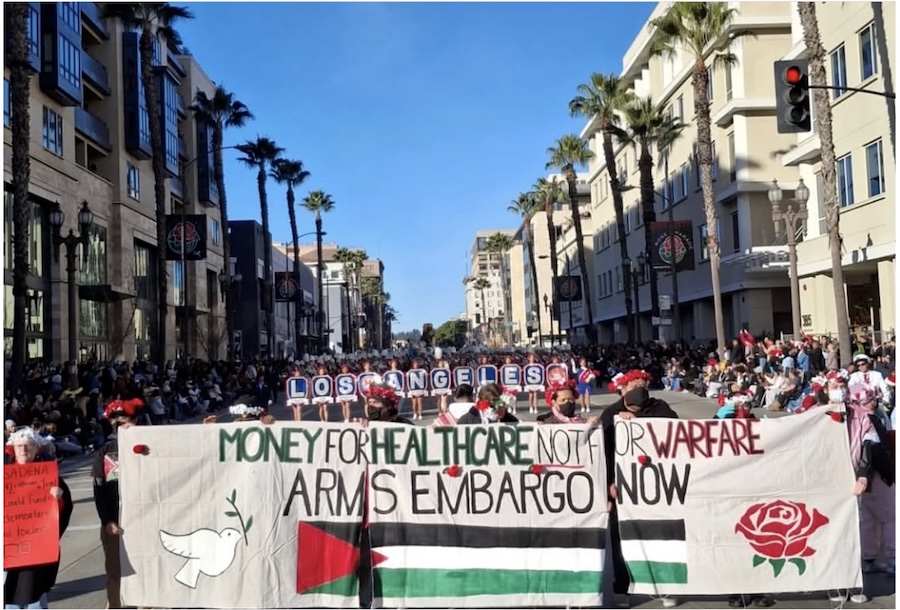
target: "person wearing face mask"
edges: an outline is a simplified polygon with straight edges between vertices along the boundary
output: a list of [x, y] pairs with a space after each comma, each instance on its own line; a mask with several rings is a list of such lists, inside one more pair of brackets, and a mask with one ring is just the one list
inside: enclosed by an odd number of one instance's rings
[[495, 383], [489, 383], [481, 387], [478, 393], [478, 401], [466, 412], [457, 419], [457, 425], [472, 425], [498, 423], [515, 424], [519, 421], [509, 410], [509, 395], [503, 393], [499, 385]]
[[[599, 423], [603, 430], [606, 468], [606, 479], [609, 484], [609, 529], [611, 536], [613, 566], [614, 570], [613, 591], [615, 596], [625, 596], [624, 605], [628, 606], [627, 598], [630, 584], [630, 575], [622, 553], [615, 502], [618, 497], [615, 481], [615, 418], [627, 419], [644, 418], [665, 418], [678, 419], [678, 414], [664, 401], [650, 397], [644, 383], [635, 383], [636, 387], [625, 392], [620, 400], [609, 407], [601, 414]], [[674, 607], [678, 603], [675, 598], [667, 597], [662, 599], [664, 607]]]
[[[6, 608], [21, 609], [29, 609], [48, 608], [47, 594], [55, 585], [59, 567], [59, 560], [53, 563], [37, 566], [11, 569], [5, 572], [4, 600]], [[43, 461], [42, 450], [53, 441], [48, 438], [37, 435], [32, 428], [22, 428], [12, 433], [7, 443], [13, 450], [13, 457], [9, 459], [10, 463], [25, 464], [37, 461]], [[58, 484], [50, 489], [50, 493], [59, 503], [59, 534], [61, 538], [69, 523], [73, 508], [73, 503], [69, 489], [63, 479], [59, 477]]]
[[399, 397], [395, 389], [380, 379], [370, 385], [366, 394], [367, 420], [361, 420], [365, 422], [395, 423], [411, 425], [415, 425], [412, 421], [400, 415], [398, 409]]
[[109, 608], [122, 608], [120, 589], [121, 585], [121, 572], [119, 548], [119, 538], [122, 531], [118, 524], [119, 518], [119, 464], [117, 434], [119, 430], [134, 425], [142, 401], [138, 400], [125, 401], [118, 400], [108, 403], [103, 416], [113, 424], [113, 433], [107, 443], [97, 451], [92, 471], [94, 499], [101, 526], [100, 536], [105, 559], [105, 569], [107, 577], [106, 589]]
[[[550, 408], [549, 412], [542, 414], [537, 417], [538, 424], [578, 424], [586, 421], [578, 412], [578, 394], [575, 380], [569, 380], [563, 383], [553, 385], [547, 390], [545, 398], [547, 404]], [[596, 417], [591, 419], [596, 422]]]

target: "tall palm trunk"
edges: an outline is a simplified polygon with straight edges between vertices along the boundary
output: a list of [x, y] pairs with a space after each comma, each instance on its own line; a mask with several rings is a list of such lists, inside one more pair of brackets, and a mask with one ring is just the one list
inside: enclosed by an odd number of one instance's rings
[[[293, 274], [297, 274], [297, 279], [299, 284], [300, 257], [299, 252], [299, 241], [294, 192], [291, 184], [289, 181], [287, 191], [287, 201], [293, 248], [293, 260], [294, 264]], [[293, 322], [295, 341], [295, 352], [299, 354], [299, 345], [301, 334], [301, 313], [299, 305], [295, 305], [294, 318]]]
[[[821, 163], [823, 183], [823, 199], [832, 265], [832, 278], [839, 340], [841, 365], [845, 366], [851, 362], [853, 349], [851, 341], [849, 316], [845, 292], [842, 262], [842, 239], [840, 234], [839, 217], [840, 211], [837, 193], [836, 162], [833, 137], [832, 114], [828, 90], [824, 88], [814, 88], [813, 92], [816, 126], [821, 142]], [[826, 74], [824, 65], [825, 51], [822, 44], [816, 14], [815, 4], [810, 2], [799, 2], [798, 7], [809, 63], [811, 84], [821, 87], [826, 86]]]
[[487, 315], [487, 310], [485, 298], [484, 293], [483, 288], [480, 292], [482, 313], [482, 323], [485, 329], [482, 333], [484, 343], [488, 343], [490, 340], [489, 336], [490, 326]]
[[[653, 160], [647, 142], [642, 142], [640, 157], [638, 162], [640, 177], [640, 190], [643, 220], [645, 227], [644, 233], [645, 241], [645, 253], [649, 256], [653, 250], [652, 235], [649, 229], [649, 223], [656, 221], [655, 204], [655, 196], [653, 178]], [[649, 276], [651, 299], [651, 317], [659, 318], [659, 300], [657, 272], [653, 266], [651, 257], [650, 264]], [[659, 327], [657, 324], [654, 331], [656, 335], [654, 338], [658, 338]]]
[[707, 229], [707, 247], [709, 254], [709, 259], [714, 308], [717, 353], [724, 359], [726, 348], [723, 307], [720, 276], [720, 253], [718, 233], [718, 220], [712, 176], [711, 120], [707, 95], [709, 78], [709, 72], [702, 57], [695, 59], [693, 82], [698, 138], [698, 159]]
[[227, 345], [234, 346], [234, 317], [232, 309], [234, 305], [232, 292], [234, 287], [231, 282], [230, 245], [230, 234], [228, 222], [228, 212], [224, 176], [223, 149], [223, 129], [220, 123], [213, 123], [213, 162], [219, 201], [220, 215], [222, 230], [222, 244], [223, 256], [227, 279], [224, 294], [224, 307], [226, 322]]
[[[157, 329], [157, 362], [163, 367], [167, 358], [166, 344], [167, 340], [168, 286], [166, 224], [166, 191], [165, 182], [166, 176], [161, 117], [159, 110], [159, 99], [153, 67], [153, 52], [154, 34], [149, 24], [143, 28], [139, 43], [141, 62], [141, 75], [145, 105], [148, 113], [151, 143], [156, 221], [157, 248], [156, 252], [157, 274], [157, 306], [158, 310]], [[187, 333], [189, 324], [186, 315], [182, 332]], [[187, 269], [182, 269], [185, 283], [187, 283]]]
[[9, 85], [10, 89], [12, 144], [13, 234], [13, 293], [14, 297], [12, 358], [7, 390], [13, 395], [22, 386], [26, 356], [26, 306], [28, 262], [27, 257], [29, 217], [29, 205], [28, 196], [30, 177], [30, 108], [29, 95], [31, 74], [28, 62], [28, 52], [27, 26], [29, 5], [25, 3], [16, 3], [9, 6], [7, 59], [10, 67]]
[[[320, 352], [324, 351], [326, 344], [326, 330], [325, 325], [327, 313], [323, 310], [324, 296], [324, 273], [322, 231], [322, 220], [320, 212], [317, 211], [315, 221], [317, 245], [317, 288], [318, 292], [317, 305], [317, 328], [320, 344]], [[379, 338], [382, 332], [379, 330]]]
[[266, 309], [265, 314], [267, 325], [267, 343], [268, 353], [271, 358], [274, 353], [274, 340], [275, 332], [273, 316], [274, 303], [273, 284], [271, 280], [272, 272], [272, 245], [269, 224], [269, 213], [266, 186], [266, 174], [265, 167], [261, 164], [257, 177], [264, 243], [264, 275], [265, 305]]
[[[585, 323], [586, 334], [588, 345], [595, 345], [597, 337], [593, 319], [593, 309], [591, 285], [586, 260], [583, 231], [579, 204], [577, 200], [577, 176], [574, 168], [570, 167], [565, 172], [567, 181], [571, 212], [576, 236], [576, 252], [581, 272], [582, 282], [582, 291], [587, 319]], [[570, 332], [574, 333], [574, 329], [570, 329]], [[570, 311], [572, 305], [570, 302]]]
[[507, 288], [506, 268], [503, 252], [498, 252], [500, 278], [501, 286], [501, 294], [503, 301], [503, 315], [501, 320], [505, 330], [500, 334], [507, 340], [509, 348], [512, 346], [511, 325], [509, 322], [511, 320], [510, 307], [509, 292]]
[[[553, 220], [553, 207], [555, 203], [554, 201], [547, 209], [546, 217], [549, 236], [549, 253], [551, 269], [552, 287], [551, 293], [552, 301], [552, 307], [550, 324], [551, 338], [555, 337], [554, 319], [559, 326], [560, 308], [558, 290], [558, 271], [557, 248], [557, 242], [555, 226]], [[555, 343], [556, 339], [552, 339], [550, 343]]]
[[627, 236], [625, 230], [624, 208], [620, 182], [618, 175], [613, 146], [612, 132], [606, 128], [603, 132], [603, 150], [612, 193], [615, 218], [619, 242], [620, 258], [622, 272], [626, 313], [628, 342], [633, 343], [635, 339], [635, 325], [632, 320], [633, 310], [632, 292], [630, 279], [631, 275], [628, 259]]
[[531, 217], [526, 217], [523, 228], [524, 237], [528, 251], [528, 257], [530, 269], [531, 281], [532, 307], [536, 314], [538, 341], [538, 345], [542, 347], [542, 322], [541, 305], [538, 296], [539, 289], [538, 282], [538, 276], [535, 264], [534, 247], [534, 241], [531, 230]]
[[386, 303], [385, 304], [383, 285], [383, 278], [379, 277], [378, 283], [379, 289], [377, 300], [378, 339], [379, 349], [386, 349], [384, 343], [384, 310]]

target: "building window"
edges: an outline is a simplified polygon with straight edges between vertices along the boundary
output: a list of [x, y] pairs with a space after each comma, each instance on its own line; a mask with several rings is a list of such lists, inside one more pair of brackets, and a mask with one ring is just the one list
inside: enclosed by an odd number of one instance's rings
[[165, 157], [167, 168], [178, 168], [179, 166], [178, 152], [179, 148], [179, 141], [177, 133], [167, 129], [165, 132]]
[[736, 152], [734, 132], [730, 132], [727, 137], [729, 159], [730, 165], [729, 178], [731, 182], [736, 182]]
[[852, 158], [850, 154], [842, 157], [837, 160], [838, 183], [838, 192], [840, 207], [846, 207], [852, 205], [854, 201]]
[[107, 283], [107, 229], [95, 223], [91, 226], [86, 251], [82, 245], [78, 245], [79, 279], [79, 284], [88, 286], [95, 285], [103, 285]]
[[678, 118], [681, 123], [684, 123], [684, 96], [680, 95], [677, 100], [676, 104], [677, 108], [677, 112]]
[[185, 293], [185, 284], [186, 280], [185, 273], [185, 263], [179, 260], [177, 261], [173, 261], [173, 294], [174, 304], [177, 306], [182, 306], [186, 304]]
[[699, 166], [699, 160], [698, 143], [695, 141], [693, 144], [693, 152], [691, 157], [695, 179], [695, 189], [701, 189], [701, 178]]
[[134, 273], [135, 292], [138, 299], [152, 302], [156, 302], [156, 280], [155, 257], [153, 252], [154, 247], [136, 242], [135, 247]]
[[77, 2], [63, 2], [58, 4], [58, 18], [72, 29], [77, 34], [81, 32], [81, 12]]
[[140, 172], [138, 167], [127, 161], [127, 182], [128, 196], [136, 200], [140, 200]]
[[665, 180], [662, 185], [661, 189], [662, 201], [662, 209], [663, 211], [667, 210], [670, 204], [670, 200], [671, 196], [668, 188], [669, 184], [667, 180]]
[[714, 75], [714, 71], [711, 66], [708, 70], [708, 74], [707, 97], [709, 102], [712, 103], [714, 96], [714, 89], [713, 85]]
[[680, 178], [680, 198], [683, 199], [688, 196], [689, 172], [688, 164], [684, 163], [681, 167]]
[[622, 269], [618, 266], [615, 267], [616, 287], [616, 291], [620, 293], [623, 289], [622, 280], [622, 273], [621, 275]]
[[719, 159], [717, 153], [717, 148], [716, 143], [714, 140], [711, 144], [711, 148], [712, 166], [711, 168], [712, 180], [715, 181], [718, 179], [719, 169]]
[[733, 82], [732, 84], [733, 73], [732, 75], [733, 66], [730, 64], [725, 67], [725, 94], [726, 100], [731, 100], [733, 96]]
[[75, 88], [81, 89], [81, 53], [83, 52], [65, 37], [58, 34], [58, 44], [57, 48], [58, 56], [58, 67], [60, 76]]
[[219, 246], [222, 244], [221, 227], [219, 220], [210, 218], [211, 226], [210, 232], [213, 245]]
[[865, 80], [878, 73], [877, 60], [877, 51], [875, 41], [876, 40], [874, 28], [874, 24], [869, 24], [859, 35], [860, 56], [861, 66], [861, 79]]
[[698, 227], [699, 234], [700, 256], [700, 260], [703, 261], [709, 259], [708, 237], [707, 224], [703, 224]]
[[880, 195], [885, 191], [885, 181], [882, 139], [867, 146], [866, 147], [866, 157], [868, 184], [868, 197], [874, 197]]
[[737, 253], [741, 252], [740, 229], [739, 215], [738, 211], [734, 211], [731, 216], [732, 237], [733, 245], [733, 252]]
[[832, 91], [833, 98], [837, 99], [845, 93], [844, 89], [847, 85], [847, 79], [845, 53], [844, 45], [840, 45], [835, 51], [831, 53], [831, 75], [832, 83], [835, 87]]
[[91, 337], [105, 342], [108, 338], [107, 319], [107, 307], [105, 303], [80, 299], [80, 329], [83, 336]]
[[37, 57], [39, 54], [39, 48], [40, 34], [39, 30], [40, 20], [38, 10], [34, 6], [29, 3], [29, 12], [27, 24], [27, 42], [29, 55]]
[[4, 79], [4, 126], [11, 126], [11, 107], [10, 88], [10, 84], [8, 79]]
[[44, 105], [43, 109], [42, 132], [42, 141], [44, 149], [58, 156], [63, 157], [63, 121], [61, 116]]
[[[29, 210], [27, 214], [29, 219], [27, 239], [27, 254], [28, 274], [37, 277], [43, 277], [44, 273], [45, 251], [46, 246], [45, 235], [47, 231], [46, 215], [43, 208], [32, 201], [29, 205]], [[4, 191], [4, 268], [11, 271], [13, 267], [14, 254], [13, 235], [13, 206], [14, 196], [11, 191]]]

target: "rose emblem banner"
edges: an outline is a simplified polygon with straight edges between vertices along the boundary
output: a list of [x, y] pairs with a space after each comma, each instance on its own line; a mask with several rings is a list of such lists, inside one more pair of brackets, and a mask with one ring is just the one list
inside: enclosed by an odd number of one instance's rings
[[857, 499], [852, 493], [855, 478], [851, 466], [846, 424], [821, 409], [780, 419], [749, 420], [735, 419], [719, 420], [617, 419], [615, 429], [617, 500], [622, 553], [632, 577], [634, 593], [707, 595], [773, 593], [843, 589], [862, 586]]

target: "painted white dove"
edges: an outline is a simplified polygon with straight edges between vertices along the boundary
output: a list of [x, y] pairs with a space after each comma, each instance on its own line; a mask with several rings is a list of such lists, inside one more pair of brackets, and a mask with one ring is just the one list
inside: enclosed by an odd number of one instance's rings
[[175, 581], [195, 590], [201, 573], [214, 578], [224, 573], [234, 561], [237, 543], [242, 539], [241, 533], [232, 527], [219, 532], [205, 527], [186, 535], [176, 535], [160, 530], [160, 539], [164, 548], [171, 553], [188, 560], [175, 575]]

